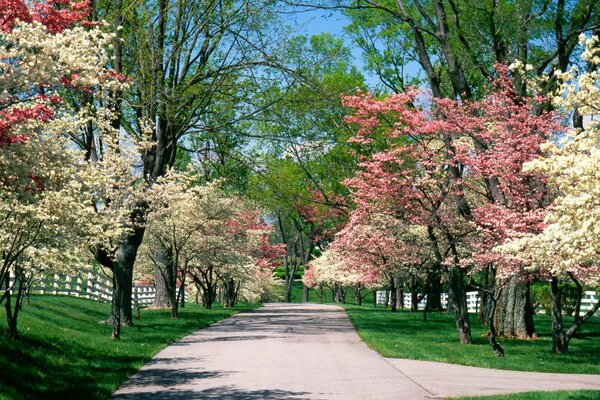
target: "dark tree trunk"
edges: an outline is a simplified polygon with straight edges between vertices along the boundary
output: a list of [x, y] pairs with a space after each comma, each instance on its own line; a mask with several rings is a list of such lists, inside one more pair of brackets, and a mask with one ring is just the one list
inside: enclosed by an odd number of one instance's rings
[[354, 286], [354, 294], [355, 304], [360, 306], [361, 304], [362, 306], [362, 296], [361, 292], [362, 286], [359, 284], [358, 284]]
[[497, 336], [495, 327], [494, 322], [494, 318], [496, 306], [496, 301], [495, 296], [489, 294], [489, 302], [485, 304], [487, 304], [486, 308], [488, 308], [487, 314], [488, 318], [487, 322], [490, 330], [488, 339], [491, 346], [496, 356], [500, 357], [504, 357], [504, 351], [501, 345], [497, 341]]
[[210, 309], [211, 309], [215, 299], [215, 290], [210, 284], [207, 289], [205, 291], [203, 295], [204, 303], [205, 308]]
[[204, 308], [211, 309], [214, 301], [216, 297], [216, 288], [217, 282], [215, 282], [215, 275], [213, 270], [214, 268], [213, 266], [209, 266], [205, 269], [200, 269], [195, 272], [190, 274], [190, 276], [197, 288], [201, 288], [202, 301], [202, 305]]
[[[478, 311], [478, 317], [479, 321], [487, 325], [488, 325], [489, 318], [488, 312], [491, 308], [487, 306], [488, 302], [489, 291], [495, 290], [490, 286], [490, 282], [491, 268], [487, 267], [482, 272], [483, 277], [481, 287], [482, 285], [482, 290], [479, 290], [479, 304], [481, 305]], [[494, 299], [494, 311], [496, 308], [496, 302]]]
[[529, 282], [519, 282], [519, 277], [515, 275], [508, 280], [497, 279], [495, 283], [495, 293], [501, 293], [497, 300], [494, 324], [498, 335], [504, 337], [530, 338], [536, 336], [535, 329], [533, 323], [533, 309], [530, 297]]
[[427, 293], [427, 302], [426, 306], [428, 310], [442, 311], [444, 308], [441, 301], [441, 297], [442, 289], [440, 268], [438, 265], [435, 269], [428, 274], [429, 285], [429, 289]]
[[235, 281], [231, 278], [226, 280], [225, 281], [223, 286], [224, 293], [224, 297], [223, 306], [226, 307], [232, 307], [235, 305], [236, 289]]
[[333, 302], [340, 303], [344, 303], [345, 301], [345, 291], [343, 287], [341, 285], [335, 284], [333, 288]]
[[167, 265], [166, 271], [166, 275], [168, 284], [168, 288], [170, 297], [171, 309], [171, 318], [178, 318], [179, 302], [177, 296], [177, 259], [173, 257], [172, 251], [168, 251], [169, 261]]
[[411, 312], [417, 312], [418, 310], [418, 305], [419, 301], [418, 294], [418, 283], [416, 277], [412, 276], [411, 275], [409, 289], [410, 289], [411, 297]]
[[400, 283], [397, 284], [396, 293], [396, 305], [397, 309], [401, 309], [402, 311], [404, 308], [404, 296], [403, 285]]
[[391, 308], [392, 313], [397, 311], [397, 301], [396, 280], [393, 276], [390, 279], [390, 289], [389, 287], [390, 299], [389, 301]]
[[552, 335], [553, 351], [557, 353], [564, 354], [568, 353], [568, 349], [569, 341], [564, 331], [561, 306], [561, 293], [557, 278], [553, 277], [550, 282], [551, 292], [551, 306], [552, 328]]
[[180, 308], [184, 308], [185, 306], [185, 297], [186, 277], [185, 268], [181, 273], [181, 280], [179, 288], [177, 291], [177, 296], [176, 301]]
[[214, 300], [213, 293], [214, 293], [213, 289], [211, 287], [207, 288], [203, 288], [202, 299], [202, 304], [204, 308], [208, 309], [212, 309], [212, 307]]
[[467, 305], [463, 274], [461, 270], [456, 266], [451, 266], [448, 271], [448, 308], [454, 315], [461, 345], [462, 344], [471, 344], [471, 331]]
[[12, 299], [13, 295], [10, 289], [10, 274], [5, 274], [6, 286], [6, 295], [4, 299], [5, 303], [5, 307], [9, 336], [13, 339], [18, 339], [18, 334], [17, 325], [19, 312], [21, 308], [21, 304], [24, 290], [24, 274], [20, 273], [15, 273], [15, 282], [13, 286], [13, 291], [17, 290], [14, 297], [15, 303], [13, 308], [12, 303]]
[[113, 279], [112, 277], [113, 289], [112, 302], [110, 322], [112, 325], [112, 331], [111, 335], [112, 339], [120, 339], [121, 325], [121, 297], [116, 295], [116, 293], [120, 293], [120, 282], [121, 281], [117, 280], [116, 272], [113, 272]]
[[179, 300], [178, 302], [176, 291], [176, 287], [172, 293], [171, 310], [171, 318], [178, 319], [179, 315], [178, 316], [179, 306]]

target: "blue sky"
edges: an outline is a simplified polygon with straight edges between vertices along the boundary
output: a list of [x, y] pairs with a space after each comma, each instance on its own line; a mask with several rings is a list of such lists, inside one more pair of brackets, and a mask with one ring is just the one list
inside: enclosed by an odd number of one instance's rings
[[[298, 34], [312, 35], [327, 32], [339, 37], [344, 35], [343, 27], [349, 24], [350, 20], [343, 15], [340, 11], [314, 10], [309, 10], [302, 12], [298, 12], [290, 15], [290, 22], [294, 21], [298, 29]], [[373, 87], [380, 83], [377, 77], [373, 76], [363, 70], [364, 64], [362, 60], [361, 51], [358, 47], [354, 45], [347, 37], [345, 40], [347, 46], [352, 50], [352, 54], [354, 58], [354, 63], [364, 75], [368, 86]]]

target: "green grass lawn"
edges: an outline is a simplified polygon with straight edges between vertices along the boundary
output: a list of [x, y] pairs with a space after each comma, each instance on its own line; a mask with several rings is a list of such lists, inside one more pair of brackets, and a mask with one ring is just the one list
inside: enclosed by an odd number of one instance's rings
[[574, 390], [572, 391], [539, 392], [529, 392], [505, 395], [488, 396], [480, 397], [465, 397], [459, 399], [463, 400], [596, 400], [600, 398], [600, 391], [588, 390]]
[[[332, 292], [330, 289], [309, 289], [309, 302], [320, 304], [329, 304], [333, 303]], [[301, 281], [295, 281], [292, 287], [291, 302], [294, 303], [302, 303], [303, 285]], [[373, 292], [368, 290], [363, 290], [363, 305], [369, 306], [373, 306]], [[347, 290], [346, 299], [346, 304], [354, 304], [354, 294], [351, 290]], [[282, 284], [280, 291], [280, 295], [281, 301], [284, 297], [284, 288]], [[379, 305], [380, 308], [385, 306]]]
[[111, 326], [101, 323], [109, 314], [111, 305], [90, 300], [59, 296], [32, 296], [30, 306], [25, 305], [19, 317], [19, 340], [11, 340], [5, 334], [6, 325], [4, 309], [0, 313], [0, 399], [106, 399], [124, 381], [163, 347], [190, 333], [243, 310], [253, 309], [258, 305], [241, 305], [231, 309], [224, 309], [217, 305], [213, 310], [206, 310], [191, 304], [180, 310], [180, 318], [176, 320], [170, 318], [169, 310], [142, 310], [141, 319], [134, 321], [135, 326], [122, 328], [122, 339], [118, 341], [110, 340]]
[[536, 316], [535, 325], [540, 338], [533, 340], [499, 339], [505, 350], [506, 356], [502, 358], [495, 357], [485, 335], [487, 328], [480, 323], [475, 316], [471, 315], [473, 345], [459, 345], [453, 317], [445, 313], [428, 313], [428, 321], [423, 321], [422, 313], [399, 312], [393, 313], [385, 309], [377, 309], [347, 305], [347, 312], [359, 335], [367, 344], [385, 357], [403, 358], [436, 361], [480, 367], [528, 371], [571, 373], [600, 374], [600, 319], [595, 317], [585, 323], [570, 344], [570, 354], [560, 355], [551, 352], [550, 319], [544, 316]]

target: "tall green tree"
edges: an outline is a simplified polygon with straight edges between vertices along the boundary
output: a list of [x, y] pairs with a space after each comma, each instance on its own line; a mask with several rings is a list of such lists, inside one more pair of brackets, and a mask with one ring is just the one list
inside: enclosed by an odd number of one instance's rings
[[[283, 49], [288, 67], [293, 73], [294, 80], [287, 85], [277, 84], [264, 91], [262, 95], [272, 98], [281, 98], [265, 117], [253, 126], [254, 132], [260, 132], [262, 153], [262, 167], [252, 176], [248, 194], [260, 202], [273, 216], [280, 240], [286, 244], [288, 253], [286, 265], [290, 270], [288, 276], [294, 276], [293, 269], [300, 264], [306, 266], [315, 248], [324, 248], [347, 213], [348, 206], [346, 198], [347, 192], [341, 181], [351, 175], [356, 158], [346, 141], [351, 132], [343, 121], [345, 110], [341, 103], [340, 93], [353, 93], [357, 87], [364, 87], [363, 77], [352, 64], [351, 53], [340, 38], [336, 38], [328, 33], [310, 37], [300, 36], [291, 38]], [[289, 301], [291, 285], [289, 280], [285, 297]]]
[[[120, 32], [113, 48], [113, 63], [116, 71], [130, 79], [130, 91], [115, 94], [118, 113], [113, 125], [124, 133], [123, 146], [137, 146], [141, 154], [137, 169], [134, 173], [150, 187], [170, 168], [183, 160], [178, 154], [190, 133], [211, 130], [216, 101], [236, 104], [237, 98], [228, 98], [244, 73], [273, 66], [268, 57], [269, 42], [269, 1], [220, 1], [164, 0], [139, 2], [127, 0], [99, 1], [94, 3], [96, 18], [114, 21]], [[113, 246], [95, 248], [95, 256], [98, 262], [113, 272], [114, 284], [113, 337], [120, 338], [120, 325], [132, 324], [131, 295], [133, 266], [144, 235], [144, 222], [147, 205], [142, 202], [132, 207], [130, 217], [134, 230], [118, 238]], [[82, 143], [91, 159], [102, 157], [102, 139], [92, 127]], [[245, 110], [235, 111], [235, 117], [239, 119]]]

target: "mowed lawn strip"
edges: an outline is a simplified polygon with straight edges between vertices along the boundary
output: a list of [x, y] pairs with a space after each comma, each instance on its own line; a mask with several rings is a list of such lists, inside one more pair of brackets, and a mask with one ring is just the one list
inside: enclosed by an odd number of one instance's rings
[[567, 391], [543, 392], [528, 392], [504, 395], [477, 397], [450, 398], [452, 399], [469, 400], [596, 400], [600, 398], [600, 391], [590, 390], [571, 390]]
[[403, 311], [393, 313], [386, 309], [363, 306], [346, 305], [347, 312], [360, 337], [372, 348], [385, 357], [434, 361], [479, 367], [526, 371], [589, 374], [600, 374], [600, 318], [594, 317], [585, 323], [570, 344], [570, 353], [566, 355], [555, 354], [551, 350], [550, 319], [545, 316], [535, 316], [535, 327], [540, 337], [534, 340], [499, 339], [506, 353], [505, 357], [496, 357], [489, 346], [486, 334], [488, 329], [476, 319], [476, 315], [471, 315], [473, 345], [459, 345], [453, 316], [440, 312], [428, 313], [427, 321], [423, 321], [423, 312], [414, 313]]
[[[19, 317], [19, 340], [11, 340], [5, 335], [0, 336], [0, 399], [106, 399], [123, 382], [161, 349], [188, 334], [241, 311], [257, 308], [259, 304], [241, 305], [230, 310], [217, 306], [210, 311], [190, 303], [180, 310], [180, 319], [172, 319], [168, 310], [141, 310], [141, 320], [134, 320], [134, 326], [123, 328], [121, 341], [110, 340], [111, 327], [101, 322], [110, 315], [110, 304], [96, 302], [91, 300], [60, 296], [32, 296], [30, 305], [25, 305]], [[0, 335], [6, 328], [5, 314], [0, 311]]]

